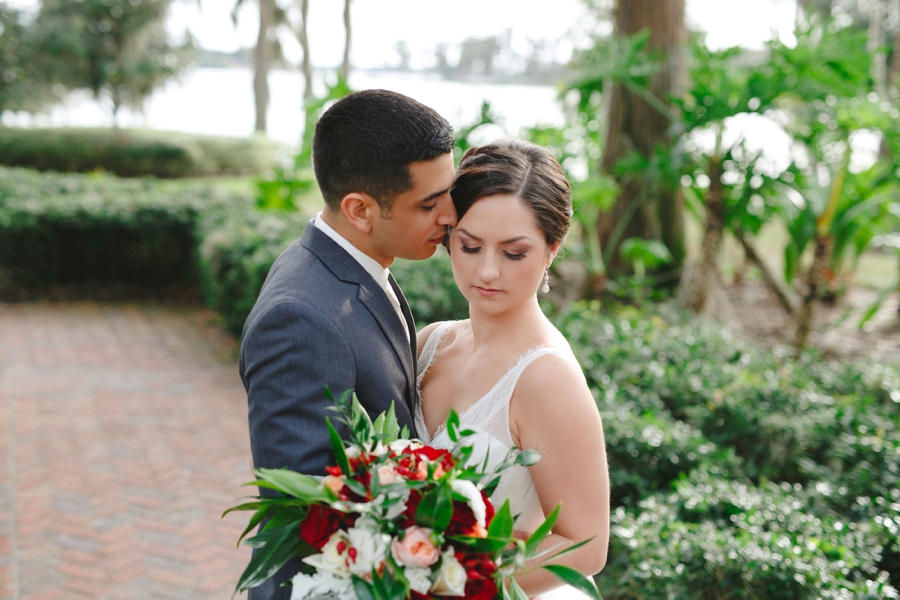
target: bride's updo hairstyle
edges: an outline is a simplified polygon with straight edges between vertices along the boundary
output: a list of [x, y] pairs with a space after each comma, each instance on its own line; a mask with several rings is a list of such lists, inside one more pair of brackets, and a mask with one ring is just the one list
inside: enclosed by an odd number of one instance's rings
[[570, 186], [558, 161], [547, 149], [519, 139], [500, 140], [484, 146], [470, 148], [461, 158], [450, 192], [460, 221], [470, 207], [481, 198], [498, 195], [512, 195], [524, 202], [533, 210], [538, 227], [543, 231], [548, 246], [563, 241], [568, 231], [572, 214], [572, 207]]

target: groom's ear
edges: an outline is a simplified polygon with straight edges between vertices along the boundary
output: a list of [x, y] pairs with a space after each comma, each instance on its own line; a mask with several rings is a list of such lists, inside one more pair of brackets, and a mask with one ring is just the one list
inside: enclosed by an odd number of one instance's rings
[[359, 192], [352, 192], [344, 196], [340, 205], [341, 211], [346, 219], [354, 228], [363, 233], [369, 233], [372, 229], [377, 216], [380, 215], [380, 207], [375, 199], [365, 193]]

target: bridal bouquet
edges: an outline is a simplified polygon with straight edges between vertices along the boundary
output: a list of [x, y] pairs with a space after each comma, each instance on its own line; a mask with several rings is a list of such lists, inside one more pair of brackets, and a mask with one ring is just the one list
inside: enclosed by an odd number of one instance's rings
[[[241, 541], [263, 521], [263, 530], [243, 543], [257, 549], [237, 585], [236, 592], [255, 587], [274, 575], [289, 559], [300, 558], [307, 568], [292, 579], [292, 600], [327, 597], [343, 600], [391, 600], [454, 597], [481, 600], [501, 598], [528, 599], [512, 576], [525, 569], [526, 560], [550, 554], [537, 549], [557, 520], [558, 506], [527, 540], [513, 538], [514, 520], [507, 501], [496, 513], [488, 498], [499, 482], [500, 472], [516, 464], [528, 466], [540, 458], [535, 451], [513, 451], [490, 473], [484, 465], [467, 465], [471, 449], [465, 442], [474, 432], [459, 430], [458, 416], [452, 412], [446, 425], [454, 448], [441, 450], [407, 439], [407, 429], [400, 430], [392, 408], [373, 422], [350, 391], [335, 404], [339, 420], [350, 428], [350, 440], [342, 441], [329, 419], [325, 419], [338, 465], [327, 468], [328, 476], [321, 479], [286, 470], [257, 469], [258, 480], [247, 484], [276, 491], [276, 496], [263, 496], [225, 511], [254, 511]], [[598, 593], [588, 578], [563, 565], [541, 565], [564, 581], [597, 598]], [[582, 542], [546, 558], [555, 558], [587, 543]]]

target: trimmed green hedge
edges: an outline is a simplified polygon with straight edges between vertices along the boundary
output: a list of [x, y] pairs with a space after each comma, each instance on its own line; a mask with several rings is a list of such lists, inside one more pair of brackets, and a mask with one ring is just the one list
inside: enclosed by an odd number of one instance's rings
[[189, 191], [162, 188], [156, 181], [70, 174], [40, 174], [29, 170], [0, 168], [0, 264], [14, 284], [25, 286], [42, 286], [74, 283], [86, 281], [140, 283], [155, 285], [195, 281], [198, 275], [196, 261], [188, 259], [196, 254], [197, 242], [194, 232], [201, 216], [225, 201], [209, 187]]
[[181, 133], [99, 129], [37, 129], [0, 127], [0, 164], [61, 172], [88, 172], [100, 170], [126, 177], [150, 175], [162, 178], [172, 178], [224, 174], [250, 174], [263, 172], [274, 165], [275, 147], [263, 137], [236, 138], [185, 134]]

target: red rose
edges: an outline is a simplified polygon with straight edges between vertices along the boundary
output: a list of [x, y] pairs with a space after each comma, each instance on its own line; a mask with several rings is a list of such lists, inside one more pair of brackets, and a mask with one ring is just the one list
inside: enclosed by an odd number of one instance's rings
[[299, 525], [299, 537], [311, 546], [319, 550], [324, 546], [333, 533], [340, 529], [347, 521], [350, 516], [324, 505], [312, 504], [309, 509], [307, 516]]
[[485, 492], [481, 490], [481, 495], [486, 507], [485, 516], [485, 527], [489, 526], [491, 522], [495, 515], [495, 510], [491, 502]]
[[423, 457], [428, 459], [431, 463], [439, 462], [445, 471], [449, 470], [454, 466], [455, 462], [451, 453], [447, 450], [434, 448], [430, 446], [423, 446], [422, 448], [416, 449], [411, 453], [417, 457]]
[[492, 600], [498, 596], [498, 591], [495, 580], [491, 577], [480, 579], [475, 579], [470, 576], [465, 589], [465, 596], [466, 600]]
[[411, 490], [406, 503], [406, 509], [398, 522], [398, 526], [402, 529], [404, 529], [415, 524], [415, 516], [417, 508], [423, 496], [422, 492], [418, 490]]

